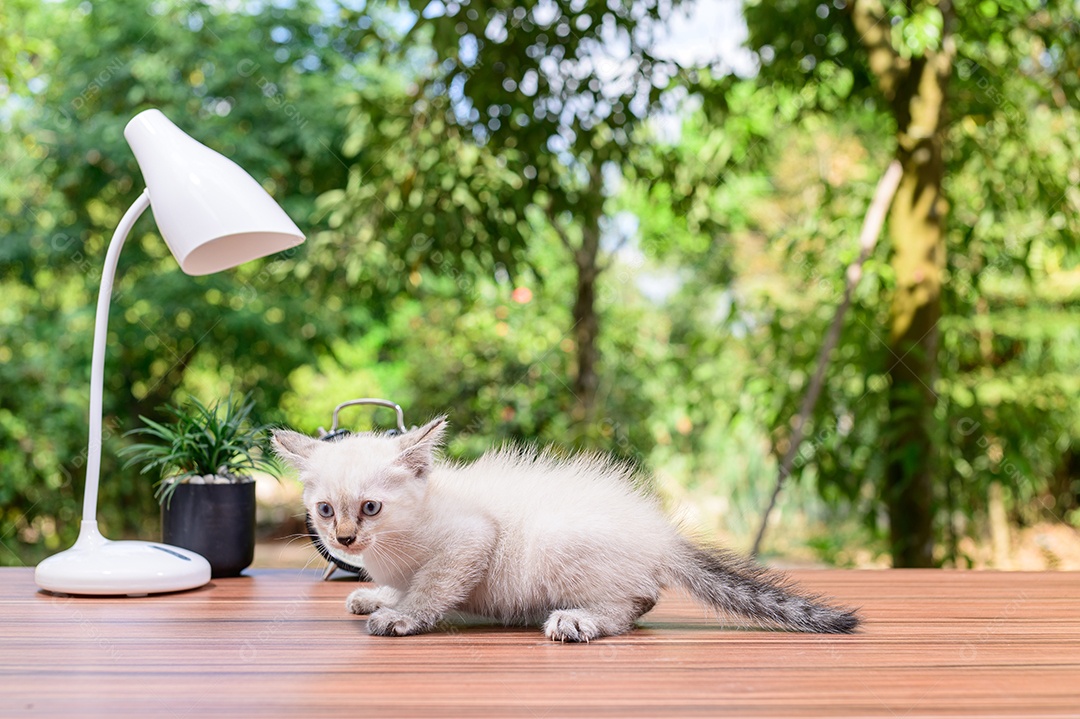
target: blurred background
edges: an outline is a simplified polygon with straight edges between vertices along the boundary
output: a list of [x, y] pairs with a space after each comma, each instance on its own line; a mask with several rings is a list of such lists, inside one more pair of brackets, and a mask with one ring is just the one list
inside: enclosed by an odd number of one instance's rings
[[[194, 279], [181, 273], [148, 217], [139, 221], [121, 258], [109, 329], [100, 520], [110, 538], [159, 536], [152, 480], [116, 459], [141, 415], [160, 420], [162, 404], [252, 391], [259, 420], [315, 432], [342, 400], [373, 395], [401, 403], [411, 425], [447, 411], [453, 425], [448, 454], [466, 459], [508, 439], [614, 452], [651, 472], [660, 495], [689, 529], [746, 551], [752, 546], [787, 453], [792, 463], [760, 548], [767, 562], [804, 565], [1080, 568], [1080, 114], [1080, 11], [1072, 1], [543, 0], [99, 2], [5, 0], [0, 15], [0, 565], [29, 565], [70, 544], [77, 531], [84, 473], [93, 316], [105, 248], [117, 221], [144, 185], [121, 130], [133, 115], [151, 106], [252, 173], [309, 235], [304, 246], [227, 273]], [[309, 557], [295, 479], [260, 478], [261, 562], [305, 562]], [[859, 233], [879, 180], [894, 159], [903, 170], [883, 228], [845, 302], [848, 265], [860, 257]], [[821, 355], [825, 355], [821, 396], [801, 424], [797, 418]], [[342, 420], [356, 430], [393, 417], [354, 408]]]

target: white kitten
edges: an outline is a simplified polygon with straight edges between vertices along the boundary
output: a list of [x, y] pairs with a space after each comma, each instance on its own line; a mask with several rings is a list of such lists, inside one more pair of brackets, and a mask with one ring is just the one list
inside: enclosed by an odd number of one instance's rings
[[630, 468], [596, 455], [562, 459], [530, 449], [501, 449], [466, 465], [437, 461], [434, 456], [446, 427], [443, 417], [395, 438], [370, 432], [327, 443], [285, 429], [274, 433], [273, 442], [278, 455], [297, 468], [304, 485], [304, 500], [324, 545], [334, 555], [352, 564], [362, 563], [378, 586], [353, 591], [346, 607], [355, 614], [369, 614], [368, 630], [375, 635], [409, 635], [431, 630], [452, 609], [485, 616], [510, 624], [542, 624], [547, 637], [557, 641], [582, 641], [627, 632], [655, 604], [664, 586], [681, 586], [715, 609], [798, 631], [837, 633], [853, 632], [859, 621], [855, 614], [793, 592], [783, 579], [728, 553], [696, 545], [679, 534], [654, 499], [635, 489]]

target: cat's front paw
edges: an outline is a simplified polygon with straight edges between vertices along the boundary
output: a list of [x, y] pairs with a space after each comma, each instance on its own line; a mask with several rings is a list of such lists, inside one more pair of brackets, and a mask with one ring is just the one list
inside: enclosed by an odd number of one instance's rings
[[346, 608], [350, 613], [358, 615], [369, 615], [379, 609], [384, 603], [379, 591], [373, 588], [359, 588], [350, 593], [346, 601]]
[[426, 632], [429, 627], [416, 618], [388, 607], [382, 607], [370, 614], [368, 621], [368, 632], [373, 635], [386, 636], [404, 636]]

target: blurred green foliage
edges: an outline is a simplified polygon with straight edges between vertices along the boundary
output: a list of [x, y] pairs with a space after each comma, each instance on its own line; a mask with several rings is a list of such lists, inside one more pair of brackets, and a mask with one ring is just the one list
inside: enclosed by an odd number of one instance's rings
[[[844, 3], [747, 3], [752, 76], [734, 75], [724, 66], [683, 67], [652, 52], [651, 35], [673, 9], [664, 3], [300, 3], [13, 3], [0, 7], [0, 126], [0, 564], [32, 563], [74, 540], [84, 470], [91, 333], [102, 256], [116, 221], [142, 188], [138, 168], [121, 135], [128, 118], [151, 106], [253, 173], [309, 234], [301, 248], [221, 274], [195, 279], [181, 274], [149, 218], [139, 221], [121, 258], [109, 330], [100, 519], [108, 536], [153, 536], [158, 521], [151, 483], [116, 460], [126, 432], [191, 393], [205, 401], [252, 391], [257, 422], [283, 423], [314, 433], [343, 399], [382, 395], [403, 405], [410, 425], [449, 410], [453, 427], [450, 454], [470, 457], [501, 441], [531, 441], [610, 450], [655, 472], [658, 486], [694, 528], [749, 545], [834, 308], [873, 187], [894, 152], [896, 129]], [[963, 540], [987, 535], [991, 484], [1001, 484], [1008, 517], [1018, 525], [1053, 519], [1080, 525], [1080, 326], [1077, 322], [1080, 155], [1078, 24], [1071, 5], [956, 4], [957, 57], [948, 88], [945, 190], [949, 203], [939, 345], [933, 377], [933, 448], [939, 469], [932, 499], [938, 561], [962, 565], [971, 560]], [[767, 550], [811, 552], [835, 564], [871, 560], [890, 550], [882, 494], [890, 427], [889, 304], [896, 280], [884, 240], [867, 264]], [[941, 18], [932, 5], [889, 3], [889, 41], [900, 56], [916, 59], [941, 42]], [[582, 342], [595, 343], [591, 412], [581, 413]], [[389, 418], [353, 408], [347, 426], [389, 425]], [[580, 332], [586, 291], [595, 331]], [[625, 57], [601, 58], [614, 47], [626, 47]]]

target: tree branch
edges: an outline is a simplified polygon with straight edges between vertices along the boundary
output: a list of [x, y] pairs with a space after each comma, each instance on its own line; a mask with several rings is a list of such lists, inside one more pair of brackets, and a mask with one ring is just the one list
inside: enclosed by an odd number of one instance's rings
[[804, 436], [804, 427], [813, 411], [823, 386], [830, 357], [839, 340], [844, 318], [852, 302], [853, 293], [861, 277], [863, 264], [873, 251], [882, 228], [890, 205], [899, 185], [903, 172], [900, 162], [893, 159], [878, 184], [863, 223], [859, 238], [860, 251], [857, 259], [847, 267], [843, 297], [837, 308], [816, 360], [816, 369], [794, 422], [788, 448], [781, 462], [776, 483], [768, 505], [765, 510], [751, 551], [753, 555], [758, 555], [771, 512], [774, 508], [785, 481], [790, 474]]
[[607, 271], [614, 265], [618, 253], [627, 246], [631, 236], [625, 233], [619, 240], [615, 246], [611, 250], [606, 253], [607, 257], [606, 261], [596, 263], [599, 274]]
[[544, 209], [551, 225], [556, 232], [560, 240], [566, 249], [576, 258], [579, 248], [575, 247], [571, 241], [568, 235], [559, 223], [553, 207], [553, 203], [549, 202]]

